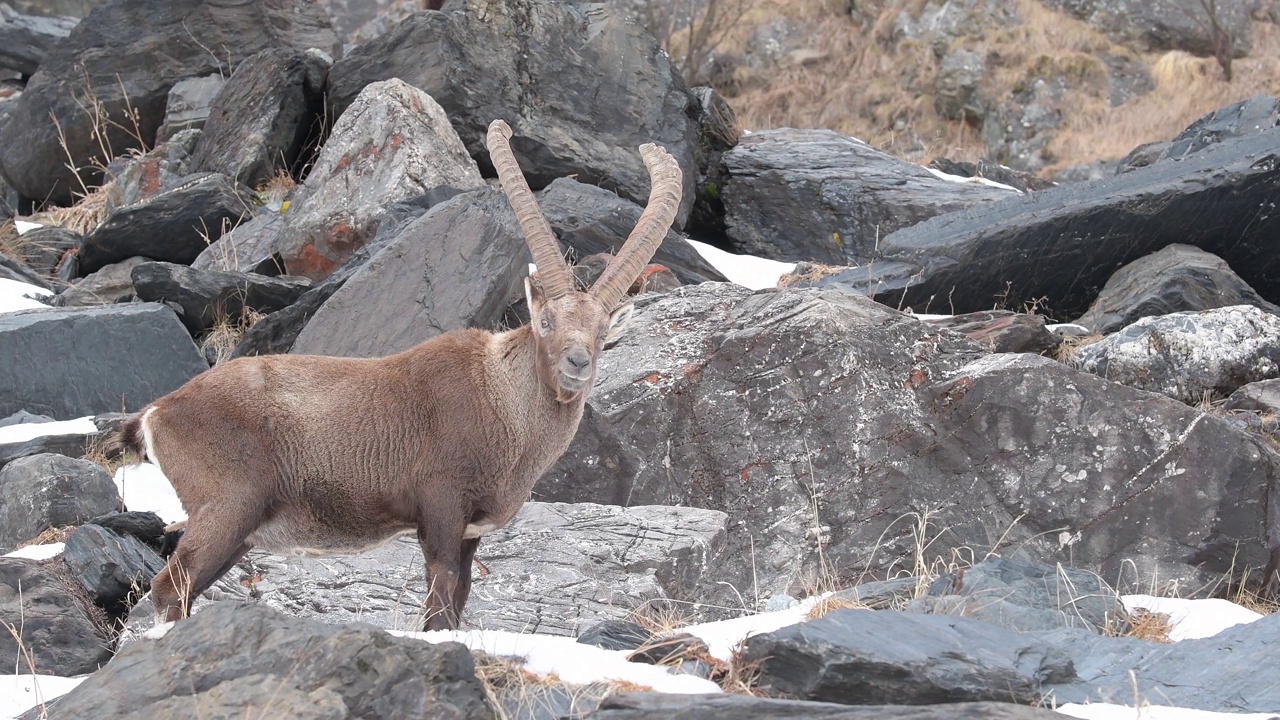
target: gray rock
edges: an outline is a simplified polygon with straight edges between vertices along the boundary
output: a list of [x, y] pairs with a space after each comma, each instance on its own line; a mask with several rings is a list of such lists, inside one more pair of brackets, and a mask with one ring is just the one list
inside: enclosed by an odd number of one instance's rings
[[830, 131], [785, 129], [751, 133], [720, 158], [727, 177], [720, 192], [725, 208], [728, 237], [738, 252], [787, 261], [806, 260], [854, 266], [879, 256], [878, 244], [885, 235], [939, 214], [975, 205], [982, 205], [1019, 193], [975, 183], [959, 183], [941, 179], [924, 168], [898, 160], [859, 141]]
[[1156, 83], [1146, 63], [1140, 58], [1125, 54], [1104, 53], [1099, 56], [1107, 66], [1109, 90], [1108, 101], [1113, 108], [1119, 106], [1137, 97], [1149, 94], [1156, 88]]
[[1064, 615], [1059, 612], [1016, 604], [999, 598], [979, 598], [954, 595], [919, 597], [901, 606], [903, 611], [910, 612], [969, 618], [1019, 632], [1051, 631], [1064, 626]]
[[0, 67], [27, 76], [34, 74], [51, 48], [68, 35], [78, 22], [76, 18], [66, 17], [47, 17], [21, 14], [6, 4], [0, 4]]
[[[1280, 141], [1280, 127], [1223, 141], [1173, 163], [1162, 162], [1102, 180], [1059, 186], [992, 204], [935, 217], [881, 238], [879, 258], [866, 269], [862, 289], [890, 307], [945, 307], [957, 313], [990, 310], [995, 297], [1009, 310], [1035, 301], [1057, 318], [1077, 317], [1084, 313], [1110, 275], [1122, 266], [1176, 242], [1195, 246], [1224, 258], [1263, 298], [1280, 297], [1280, 258], [1270, 248], [1280, 224], [1280, 214], [1258, 213], [1280, 189], [1280, 163], [1272, 161]], [[880, 271], [882, 263], [893, 269], [891, 275]]]
[[[164, 118], [169, 91], [178, 80], [218, 73], [228, 74], [241, 60], [269, 47], [321, 48], [337, 57], [341, 48], [318, 4], [296, 0], [273, 2], [261, 0], [216, 7], [200, 0], [101, 0], [65, 39], [54, 45], [24, 90], [10, 121], [0, 129], [0, 164], [9, 183], [25, 197], [46, 199], [57, 204], [71, 204], [74, 192], [99, 184], [100, 174], [91, 168], [150, 142]], [[96, 112], [86, 112], [83, 106], [96, 100], [112, 120], [103, 139], [94, 134]], [[102, 157], [105, 144], [113, 157]], [[79, 178], [68, 166], [82, 169]]]
[[194, 172], [219, 172], [250, 187], [257, 188], [280, 172], [291, 173], [301, 160], [308, 140], [318, 138], [320, 117], [323, 112], [323, 90], [330, 60], [321, 53], [284, 47], [267, 49], [244, 60], [227, 81], [210, 106], [208, 119], [191, 161]]
[[1253, 411], [1271, 415], [1280, 415], [1280, 379], [1273, 379], [1254, 382], [1244, 385], [1235, 391], [1229, 396], [1224, 404], [1224, 410], [1236, 410]]
[[283, 213], [268, 210], [259, 212], [210, 244], [191, 262], [191, 267], [198, 270], [215, 270], [239, 272], [252, 271], [261, 268], [273, 268], [277, 273], [284, 273], [283, 262], [278, 253], [279, 237], [287, 225], [286, 217]]
[[188, 180], [191, 173], [191, 156], [202, 134], [197, 128], [178, 131], [146, 153], [136, 157], [119, 158], [108, 167], [109, 183], [101, 191], [106, 195], [103, 210], [104, 216], [123, 208], [140, 204], [160, 194], [178, 187]]
[[593, 720], [720, 720], [724, 718], [739, 720], [901, 720], [1057, 720], [1062, 716], [1052, 711], [1004, 702], [957, 703], [951, 702], [935, 705], [868, 705], [854, 706], [793, 700], [769, 699], [738, 694], [695, 695], [652, 693], [619, 693], [608, 696], [590, 716]]
[[[1199, 0], [1040, 0], [1046, 5], [1085, 21], [1105, 32], [1112, 40], [1145, 52], [1180, 50], [1212, 57], [1215, 53], [1215, 44], [1208, 15]], [[1254, 4], [1245, 0], [1216, 0], [1217, 20], [1228, 35], [1231, 51], [1237, 58], [1246, 55], [1250, 48], [1249, 36], [1250, 10]]]
[[303, 618], [288, 617], [263, 606], [224, 601], [176, 625], [161, 640], [130, 642], [110, 664], [59, 700], [54, 711], [58, 718], [108, 720], [205, 717], [239, 718], [268, 709], [275, 716], [335, 719], [366, 717], [478, 719], [492, 717], [470, 653], [460, 643], [432, 643], [392, 636], [379, 629], [360, 624], [333, 626]]
[[139, 255], [155, 260], [187, 264], [194, 260], [209, 243], [237, 224], [248, 211], [247, 200], [233, 182], [224, 175], [209, 173], [188, 176], [172, 189], [157, 194], [146, 200], [116, 209], [94, 230], [85, 237], [79, 255], [79, 267], [82, 274], [92, 273], [106, 265]]
[[640, 299], [626, 334], [599, 359], [599, 378], [572, 446], [534, 490], [536, 500], [688, 505], [729, 513], [728, 549], [705, 588], [704, 602], [736, 607], [740, 601], [728, 584], [748, 598], [778, 594], [823, 571], [836, 586], [912, 568], [917, 546], [910, 527], [928, 510], [930, 527], [943, 528], [929, 554], [988, 550], [1019, 559], [1096, 569], [1113, 586], [1122, 572], [1182, 581], [1183, 586], [1200, 587], [1245, 564], [1263, 568], [1272, 555], [1267, 505], [1279, 473], [1276, 454], [1262, 439], [1166, 397], [1127, 388], [1033, 354], [986, 354], [978, 344], [856, 296], [830, 291], [779, 289], [754, 292], [728, 284], [706, 283]]
[[58, 561], [45, 565], [26, 559], [0, 558], [0, 620], [17, 631], [18, 637], [7, 631], [0, 633], [0, 655], [10, 668], [16, 668], [17, 672], [67, 676], [94, 672], [111, 658], [111, 648], [101, 631], [102, 626], [89, 617], [95, 609], [75, 582], [58, 570]]
[[837, 610], [819, 619], [748, 637], [744, 644], [743, 661], [759, 663], [759, 682], [763, 688], [798, 699], [847, 704], [924, 704], [949, 702], [1010, 701], [1036, 705], [1041, 699], [1041, 684], [1066, 683], [1077, 679], [1070, 659], [1065, 653], [1036, 637], [965, 618], [907, 613], [890, 610]]
[[151, 262], [147, 257], [134, 256], [104, 266], [82, 278], [54, 298], [54, 305], [65, 307], [86, 307], [112, 304], [133, 296], [132, 273], [133, 268], [142, 263]]
[[1081, 369], [1132, 387], [1164, 394], [1190, 404], [1200, 403], [1207, 397], [1225, 397], [1247, 383], [1280, 377], [1280, 318], [1248, 304], [1190, 313], [1172, 313], [1164, 316], [1143, 318], [1112, 335], [1078, 349], [1073, 361]]
[[445, 113], [432, 97], [397, 79], [368, 85], [337, 120], [308, 176], [291, 201], [285, 228], [278, 243], [288, 273], [320, 280], [346, 261], [353, 252], [373, 237], [386, 206], [439, 187], [476, 189], [484, 186], [477, 167], [467, 153]]
[[510, 301], [522, 293], [522, 282], [530, 256], [508, 201], [502, 191], [491, 188], [462, 195], [437, 206], [404, 228], [387, 246], [380, 250], [317, 310], [293, 342], [292, 353], [369, 357], [393, 354], [447, 331], [469, 327], [491, 328], [497, 325]]
[[983, 178], [1009, 186], [1026, 193], [1053, 187], [1057, 182], [1044, 179], [1033, 173], [1013, 169], [990, 160], [980, 159], [975, 162], [960, 162], [942, 158], [936, 158], [929, 162], [929, 167], [958, 177]]
[[152, 578], [164, 567], [165, 561], [150, 548], [132, 536], [120, 535], [97, 524], [87, 524], [78, 528], [68, 536], [62, 558], [72, 575], [83, 585], [91, 600], [113, 618], [124, 618], [133, 603], [149, 589]]
[[1020, 23], [1016, 3], [1009, 0], [925, 0], [914, 15], [908, 12], [900, 12], [894, 30], [895, 41], [903, 38], [922, 39], [929, 43], [935, 55], [940, 58], [958, 41], [982, 36], [986, 30], [1012, 26]]
[[172, 310], [165, 306], [147, 303], [86, 308], [58, 308], [0, 315], [0, 366], [14, 370], [0, 375], [0, 415], [23, 409], [60, 418], [75, 418], [107, 411], [133, 411], [175, 388], [209, 367]]
[[24, 410], [21, 410], [11, 415], [0, 420], [0, 427], [5, 427], [13, 425], [54, 422], [54, 418], [48, 416], [29, 413]]
[[22, 236], [21, 259], [36, 272], [46, 277], [54, 276], [62, 260], [68, 252], [79, 248], [83, 237], [78, 233], [61, 227], [51, 226], [43, 226], [26, 232]]
[[916, 577], [908, 576], [887, 580], [866, 582], [836, 592], [836, 597], [867, 606], [871, 609], [898, 608], [910, 601], [923, 584]]
[[311, 287], [311, 281], [305, 278], [269, 277], [250, 273], [203, 270], [167, 263], [147, 262], [134, 267], [131, 278], [136, 296], [142, 301], [170, 303], [181, 308], [180, 319], [193, 335], [198, 335], [210, 329], [222, 319], [242, 324], [248, 312], [270, 313], [288, 306]]
[[1116, 172], [1121, 173], [1167, 159], [1182, 159], [1214, 144], [1230, 139], [1247, 136], [1280, 126], [1280, 99], [1270, 96], [1260, 95], [1218, 109], [1198, 119], [1171, 141], [1146, 144], [1137, 148], [1121, 161]]
[[956, 49], [949, 52], [942, 58], [935, 84], [934, 101], [935, 110], [943, 117], [952, 120], [961, 120], [980, 126], [986, 113], [985, 102], [978, 94], [978, 90], [987, 73], [985, 59], [975, 51], [964, 49]]
[[1060, 343], [1060, 339], [1047, 329], [1045, 317], [1041, 315], [1000, 310], [984, 312], [969, 313], [928, 320], [929, 324], [942, 328], [950, 329], [964, 334], [995, 352], [1021, 352], [1044, 353], [1054, 350]]
[[72, 458], [81, 458], [96, 439], [116, 428], [124, 415], [118, 413], [107, 413], [94, 417], [97, 432], [53, 435], [39, 437], [23, 442], [0, 444], [0, 468], [19, 458], [49, 453], [63, 455]]
[[208, 120], [211, 104], [227, 80], [222, 75], [214, 74], [205, 76], [188, 78], [178, 81], [169, 91], [166, 102], [164, 120], [157, 130], [156, 139], [157, 143], [163, 143], [180, 131], [191, 129], [202, 129]]
[[1266, 301], [1220, 258], [1192, 246], [1173, 244], [1123, 267], [1113, 274], [1087, 312], [1073, 322], [1103, 334], [1113, 333], [1145, 317], [1152, 317], [1187, 311], [1198, 311], [1237, 305], [1253, 305], [1271, 314], [1280, 315], [1280, 307]]
[[95, 517], [119, 508], [120, 500], [113, 480], [101, 467], [87, 460], [75, 459], [56, 454], [41, 454], [16, 459], [0, 468], [0, 549], [7, 552], [22, 542], [31, 540], [48, 528], [77, 525]]
[[610, 619], [605, 620], [590, 627], [578, 636], [577, 641], [581, 643], [598, 647], [609, 650], [633, 650], [647, 644], [654, 638], [654, 634], [638, 624], [623, 620]]
[[[1080, 85], [1073, 82], [1069, 83], [1060, 76], [1051, 73], [1048, 77], [1032, 77], [1022, 84], [1022, 89], [1011, 94], [998, 104], [988, 109], [980, 133], [988, 158], [1020, 171], [1037, 172], [1054, 162], [1049, 147], [1068, 110], [1064, 103], [1066, 87]], [[1105, 83], [1105, 76], [1096, 79], [1101, 84]]]
[[666, 148], [684, 169], [684, 192], [675, 225], [682, 227], [694, 199], [694, 124], [688, 113], [690, 97], [677, 68], [652, 35], [623, 8], [610, 5], [511, 0], [451, 2], [442, 12], [416, 12], [383, 36], [359, 46], [333, 67], [327, 93], [336, 114], [344, 113], [362, 87], [374, 81], [396, 76], [429, 94], [447, 111], [469, 153], [487, 166], [486, 128], [495, 117], [505, 119], [513, 129], [512, 147], [535, 191], [559, 177], [574, 176], [581, 182], [615, 191], [635, 203], [646, 204], [651, 186], [637, 147], [650, 141]]
[[49, 280], [38, 273], [23, 262], [16, 258], [12, 258], [0, 253], [0, 277], [30, 284], [46, 289], [51, 289]]

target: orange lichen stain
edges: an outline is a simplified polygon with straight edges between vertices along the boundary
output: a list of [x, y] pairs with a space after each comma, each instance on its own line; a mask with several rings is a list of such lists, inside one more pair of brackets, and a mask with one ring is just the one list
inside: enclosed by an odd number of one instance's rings
[[904, 382], [904, 387], [908, 389], [915, 389], [919, 387], [929, 379], [927, 375], [923, 370], [916, 368], [909, 373], [908, 379]]
[[334, 271], [338, 266], [337, 262], [325, 256], [318, 251], [314, 243], [307, 243], [298, 249], [294, 256], [285, 260], [287, 274], [307, 277], [315, 281], [322, 280]]
[[142, 166], [142, 174], [139, 186], [142, 198], [148, 198], [153, 196], [161, 190], [161, 175], [158, 162], [154, 160], [145, 160]]
[[744, 466], [740, 472], [740, 480], [743, 482], [748, 482], [750, 471], [754, 469], [767, 467], [768, 463], [764, 461], [756, 461]]
[[661, 373], [657, 373], [655, 372], [645, 377], [642, 381], [651, 384], [657, 384], [662, 380], [663, 376]]

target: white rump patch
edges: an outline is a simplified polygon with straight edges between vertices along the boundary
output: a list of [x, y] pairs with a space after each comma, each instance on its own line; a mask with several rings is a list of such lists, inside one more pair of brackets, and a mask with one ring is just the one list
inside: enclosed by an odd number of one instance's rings
[[149, 418], [156, 408], [153, 406], [146, 409], [141, 419], [140, 424], [143, 434], [146, 458], [153, 464], [163, 472], [162, 466], [155, 451], [153, 431], [150, 426]]
[[494, 531], [497, 527], [496, 523], [489, 521], [469, 524], [464, 531], [463, 539], [474, 539], [479, 538]]

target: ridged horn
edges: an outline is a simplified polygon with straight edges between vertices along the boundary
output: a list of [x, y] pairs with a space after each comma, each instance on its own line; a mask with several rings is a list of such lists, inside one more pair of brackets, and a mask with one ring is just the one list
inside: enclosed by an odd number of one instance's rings
[[650, 175], [651, 191], [647, 206], [623, 246], [589, 292], [600, 300], [606, 308], [612, 309], [618, 305], [630, 287], [653, 256], [678, 212], [682, 194], [682, 171], [677, 161], [664, 149], [652, 143], [647, 143], [638, 148]]
[[498, 119], [489, 124], [486, 143], [502, 188], [514, 212], [536, 264], [544, 295], [548, 299], [555, 299], [569, 294], [572, 290], [571, 278], [553, 232], [526, 181], [510, 147], [511, 129], [505, 121]]

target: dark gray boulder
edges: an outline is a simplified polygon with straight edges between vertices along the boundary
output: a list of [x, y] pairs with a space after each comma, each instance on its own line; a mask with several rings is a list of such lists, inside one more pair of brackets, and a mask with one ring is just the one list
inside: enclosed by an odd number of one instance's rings
[[581, 182], [614, 190], [633, 202], [646, 203], [650, 180], [637, 148], [650, 141], [666, 148], [684, 169], [685, 187], [675, 225], [682, 226], [695, 197], [694, 124], [687, 112], [691, 99], [677, 68], [650, 33], [622, 7], [529, 0], [503, 0], [497, 4], [467, 0], [451, 3], [441, 12], [416, 12], [382, 37], [362, 44], [332, 67], [328, 94], [336, 115], [343, 114], [361, 89], [372, 82], [397, 77], [429, 94], [447, 111], [469, 153], [488, 166], [484, 137], [490, 121], [501, 117], [513, 127], [512, 148], [535, 191], [559, 177], [574, 176]]
[[202, 129], [207, 121], [210, 113], [210, 107], [226, 81], [226, 77], [215, 74], [206, 76], [189, 78], [178, 81], [169, 91], [165, 107], [164, 121], [157, 130], [156, 143], [163, 143], [179, 132], [190, 129]]
[[1254, 382], [1244, 385], [1235, 391], [1229, 396], [1224, 404], [1224, 410], [1238, 410], [1259, 412], [1264, 414], [1280, 416], [1280, 379], [1274, 379]]
[[[231, 71], [241, 60], [269, 47], [320, 48], [336, 57], [342, 50], [320, 5], [302, 0], [259, 0], [231, 5], [211, 5], [200, 0], [103, 0], [61, 41], [52, 48], [24, 90], [10, 121], [0, 129], [0, 167], [11, 185], [24, 196], [70, 205], [73, 193], [97, 184], [101, 175], [92, 168], [136, 148], [152, 145], [164, 115], [168, 92], [178, 80]], [[102, 138], [95, 136], [95, 118], [103, 112], [111, 119]], [[100, 111], [86, 112], [85, 107], [100, 103]], [[101, 148], [109, 147], [111, 157], [104, 157]], [[67, 165], [81, 169], [79, 178]]]
[[890, 610], [837, 610], [819, 619], [748, 637], [741, 660], [759, 664], [759, 682], [766, 690], [798, 699], [847, 704], [920, 704], [955, 702], [1006, 701], [1035, 704], [1042, 700], [1041, 685], [1049, 683], [1066, 683], [1077, 679], [1070, 659], [1065, 653], [1036, 637], [965, 618], [897, 612]]
[[133, 267], [131, 278], [135, 295], [142, 301], [170, 303], [182, 309], [179, 318], [193, 335], [200, 335], [222, 320], [242, 324], [247, 312], [270, 313], [288, 306], [311, 287], [311, 281], [305, 278], [281, 277], [267, 277], [253, 273], [201, 270], [170, 263], [146, 262]]
[[111, 181], [101, 189], [105, 199], [102, 210], [103, 218], [122, 208], [139, 205], [161, 193], [174, 189], [185, 182], [191, 174], [191, 156], [201, 136], [201, 130], [180, 130], [144, 154], [117, 159], [109, 165], [107, 178]]
[[265, 606], [221, 602], [174, 626], [162, 639], [131, 642], [106, 666], [57, 702], [52, 714], [65, 720], [215, 717], [240, 717], [266, 708], [279, 717], [340, 718], [365, 717], [485, 719], [492, 717], [470, 653], [463, 645], [451, 642], [436, 644], [393, 636], [380, 629], [361, 624], [334, 626], [307, 619], [285, 616]]
[[1060, 344], [1060, 339], [1047, 329], [1045, 316], [1028, 313], [1016, 313], [1005, 309], [948, 316], [941, 318], [930, 318], [925, 321], [937, 327], [950, 329], [966, 335], [994, 352], [1022, 352], [1045, 353], [1054, 349]]
[[111, 212], [102, 223], [85, 237], [78, 257], [80, 273], [86, 275], [108, 265], [137, 255], [161, 261], [189, 264], [213, 241], [232, 228], [249, 212], [249, 201], [234, 182], [225, 175], [205, 172], [182, 178], [176, 186], [137, 203], [120, 207]]
[[934, 705], [880, 705], [860, 706], [793, 700], [770, 699], [738, 694], [695, 695], [648, 693], [621, 693], [608, 696], [590, 716], [594, 720], [720, 720], [724, 718], [739, 720], [932, 720], [1060, 720], [1061, 715], [1053, 711], [1005, 702], [954, 703]]
[[577, 641], [581, 643], [598, 647], [609, 650], [633, 650], [647, 644], [656, 637], [652, 632], [633, 622], [622, 620], [605, 620], [588, 628], [578, 636]]
[[26, 232], [22, 235], [21, 254], [20, 259], [42, 276], [47, 277], [55, 275], [59, 265], [66, 254], [79, 248], [83, 237], [75, 231], [53, 226], [43, 226]]
[[1273, 314], [1280, 315], [1280, 307], [1266, 301], [1233, 271], [1221, 258], [1192, 246], [1173, 244], [1120, 268], [1109, 279], [1088, 311], [1073, 322], [1098, 333], [1107, 334], [1115, 332], [1142, 318], [1186, 311], [1196, 311], [1238, 305], [1253, 305]]
[[727, 232], [735, 251], [789, 262], [807, 260], [840, 265], [858, 265], [880, 256], [881, 240], [897, 229], [908, 227], [936, 215], [1019, 195], [1017, 191], [988, 186], [977, 181], [959, 182], [944, 180], [925, 168], [898, 160], [857, 140], [831, 131], [782, 129], [757, 132], [741, 138], [737, 146], [720, 157], [725, 177], [719, 192], [725, 207]]
[[[1268, 514], [1280, 469], [1267, 441], [1169, 398], [1120, 386], [1035, 354], [987, 354], [978, 344], [857, 296], [829, 291], [779, 289], [754, 292], [728, 284], [706, 283], [640, 299], [627, 332], [599, 360], [599, 377], [572, 445], [534, 490], [537, 500], [697, 506], [729, 513], [728, 550], [712, 578], [768, 597], [801, 585], [803, 578], [824, 572], [836, 586], [892, 575], [916, 562], [912, 526], [921, 522], [937, 530], [930, 552], [944, 558], [966, 546], [1026, 560], [1091, 568], [1114, 586], [1122, 571], [1183, 580], [1184, 586], [1201, 587], [1237, 567], [1267, 565], [1279, 534]], [[736, 607], [738, 598], [710, 582], [705, 602]]]
[[151, 261], [138, 255], [117, 262], [106, 265], [78, 280], [74, 284], [52, 298], [52, 304], [61, 307], [85, 307], [114, 304], [133, 296], [132, 271], [135, 266]]
[[1264, 298], [1280, 298], [1280, 258], [1269, 248], [1280, 224], [1280, 216], [1258, 211], [1280, 191], [1280, 127], [1247, 136], [1223, 141], [1173, 163], [1161, 162], [1114, 177], [1057, 187], [935, 217], [881, 238], [879, 259], [859, 271], [860, 289], [892, 307], [944, 307], [958, 313], [989, 310], [996, 298], [1010, 309], [1038, 301], [1043, 311], [1060, 318], [1076, 317], [1085, 312], [1112, 273], [1127, 264], [1174, 243], [1193, 245], [1222, 258]]
[[1132, 387], [1164, 394], [1190, 404], [1227, 396], [1248, 383], [1280, 377], [1280, 316], [1271, 314], [1251, 305], [1239, 305], [1196, 312], [1179, 313], [1143, 318], [1113, 334], [1077, 349], [1072, 362], [1083, 370]]
[[50, 49], [67, 36], [78, 22], [77, 18], [50, 16], [26, 15], [15, 11], [6, 3], [0, 6], [0, 68], [28, 76], [34, 74]]
[[51, 289], [49, 280], [38, 273], [24, 262], [17, 258], [12, 258], [0, 252], [0, 278], [22, 282], [46, 289]]
[[279, 254], [279, 237], [287, 225], [285, 215], [280, 212], [261, 211], [212, 242], [191, 263], [191, 268], [201, 270], [244, 271], [260, 272], [265, 268], [272, 268], [275, 275], [284, 273], [283, 260]]
[[110, 645], [104, 636], [101, 614], [84, 595], [83, 589], [58, 568], [58, 563], [42, 564], [30, 560], [0, 557], [0, 620], [17, 631], [17, 637], [7, 631], [0, 633], [0, 655], [11, 668], [17, 667], [17, 672], [69, 676], [94, 672], [112, 657]]
[[0, 365], [13, 371], [0, 374], [0, 415], [23, 409], [60, 418], [75, 418], [107, 411], [133, 411], [175, 388], [209, 367], [170, 307], [148, 303], [85, 308], [58, 308], [0, 315]]
[[318, 139], [320, 117], [323, 112], [323, 92], [330, 59], [321, 52], [282, 47], [264, 50], [244, 60], [222, 87], [209, 109], [209, 116], [191, 159], [193, 172], [218, 172], [252, 188], [257, 187], [280, 172], [292, 173], [301, 159], [308, 140]]
[[1121, 173], [1167, 159], [1180, 159], [1197, 152], [1211, 145], [1225, 140], [1254, 134], [1280, 125], [1280, 99], [1271, 96], [1259, 95], [1218, 109], [1198, 119], [1170, 141], [1145, 144], [1136, 148], [1118, 164], [1116, 172]]
[[120, 501], [113, 479], [101, 467], [89, 461], [56, 454], [41, 454], [16, 459], [0, 468], [0, 550], [8, 551], [20, 543], [34, 538], [48, 528], [77, 525], [102, 514], [119, 508]]
[[1228, 54], [1238, 57], [1246, 55], [1250, 48], [1249, 36], [1250, 12], [1254, 4], [1245, 0], [1218, 0], [1209, 7], [1198, 0], [1040, 0], [1046, 5], [1085, 21], [1106, 33], [1112, 40], [1144, 52], [1182, 50], [1204, 56], [1214, 56], [1217, 48], [1207, 7], [1216, 9], [1215, 20], [1225, 34]]
[[164, 567], [165, 561], [153, 550], [135, 537], [118, 534], [97, 524], [87, 524], [78, 528], [67, 537], [64, 551], [61, 557], [73, 577], [82, 584], [91, 600], [112, 618], [124, 618], [133, 603], [149, 589], [152, 578]]
[[0, 468], [19, 458], [48, 453], [63, 455], [72, 458], [81, 458], [97, 439], [116, 428], [124, 415], [117, 413], [106, 413], [92, 418], [98, 431], [89, 433], [77, 433], [42, 436], [25, 441], [0, 444]]

